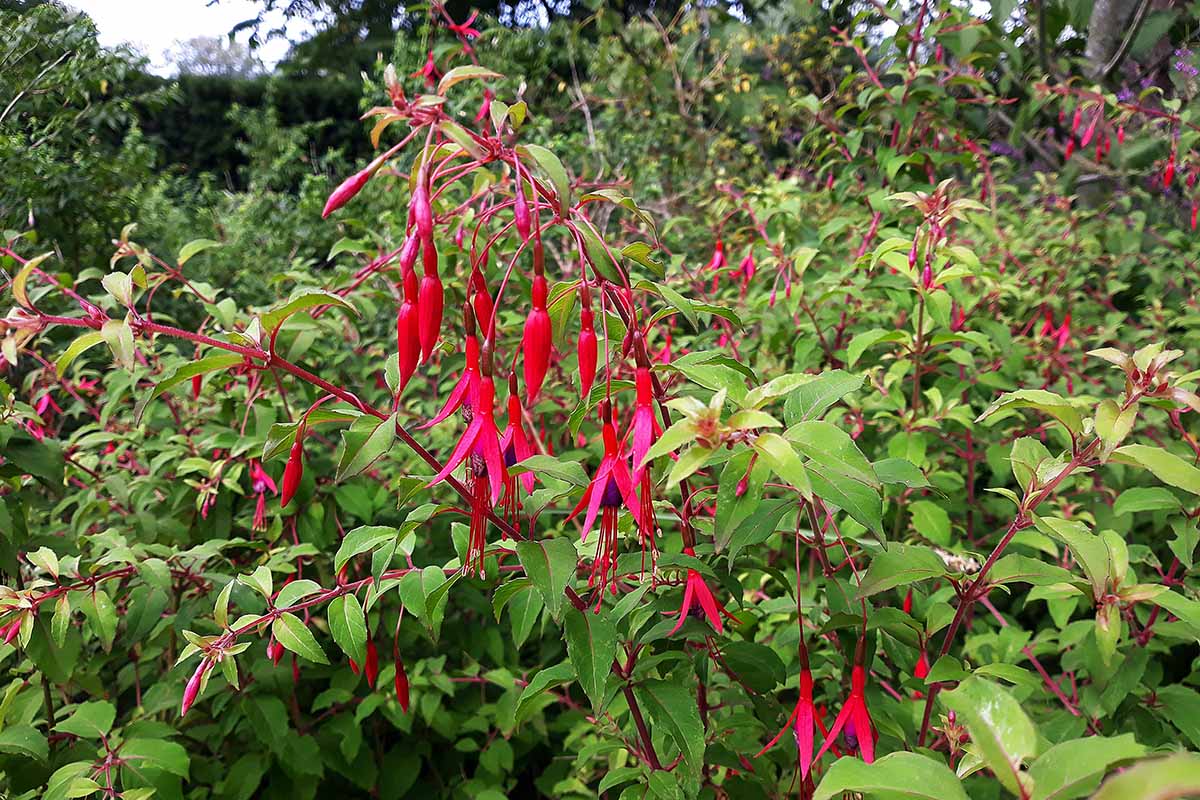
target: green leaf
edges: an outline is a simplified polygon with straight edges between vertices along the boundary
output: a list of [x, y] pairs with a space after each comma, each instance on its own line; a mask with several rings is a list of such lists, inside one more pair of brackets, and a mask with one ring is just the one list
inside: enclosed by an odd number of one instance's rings
[[93, 631], [100, 639], [106, 651], [110, 651], [114, 640], [118, 621], [115, 608], [108, 594], [103, 590], [97, 590], [84, 593], [84, 600], [81, 607], [91, 626]]
[[1002, 409], [1010, 408], [1014, 409], [1031, 408], [1038, 410], [1055, 418], [1072, 432], [1077, 434], [1082, 431], [1082, 418], [1079, 412], [1069, 401], [1054, 393], [1043, 390], [1024, 389], [1003, 394], [989, 405], [987, 409], [975, 420], [978, 424]]
[[566, 219], [570, 204], [570, 184], [566, 171], [557, 155], [546, 148], [535, 144], [518, 145], [517, 150], [523, 158], [531, 157], [545, 176], [549, 178], [554, 185], [559, 202], [560, 213]]
[[78, 336], [55, 361], [56, 375], [61, 378], [65, 373], [70, 364], [80, 355], [106, 339], [99, 331], [91, 331]]
[[1076, 579], [1075, 575], [1068, 570], [1056, 565], [1049, 564], [1036, 558], [1010, 552], [997, 561], [988, 576], [989, 582], [997, 584], [1014, 583], [1026, 583], [1036, 586], [1047, 586], [1073, 583]]
[[773, 649], [765, 645], [748, 641], [730, 641], [721, 648], [721, 656], [725, 664], [737, 677], [740, 681], [757, 693], [764, 694], [771, 691], [786, 680], [786, 668], [779, 656]]
[[15, 754], [43, 762], [47, 760], [49, 753], [48, 743], [46, 737], [31, 725], [25, 724], [7, 725], [0, 733], [0, 752]]
[[322, 587], [314, 581], [306, 579], [292, 581], [281, 587], [275, 599], [275, 605], [280, 608], [285, 608], [293, 605], [302, 599], [321, 591]]
[[116, 710], [112, 704], [104, 701], [92, 701], [77, 706], [69, 718], [56, 724], [56, 730], [89, 739], [100, 739], [109, 733], [115, 720]]
[[1033, 800], [1068, 800], [1089, 794], [1096, 789], [1104, 775], [1114, 764], [1142, 757], [1147, 749], [1136, 742], [1132, 733], [1114, 737], [1090, 736], [1056, 744], [1044, 753], [1030, 766], [1029, 775], [1034, 785]]
[[909, 511], [912, 521], [912, 527], [922, 536], [933, 543], [943, 547], [949, 546], [951, 539], [951, 522], [948, 514], [942, 506], [929, 500], [918, 500], [909, 504]]
[[705, 745], [704, 732], [693, 693], [686, 687], [665, 681], [651, 680], [643, 683], [635, 688], [635, 694], [643, 710], [652, 718], [653, 730], [664, 730], [680, 751], [692, 782], [698, 784], [703, 764]]
[[189, 771], [189, 755], [183, 746], [165, 739], [131, 738], [124, 743], [120, 751], [121, 758], [128, 762], [128, 766], [137, 771], [145, 769], [160, 770], [187, 779]]
[[275, 637], [284, 647], [302, 657], [319, 664], [328, 664], [329, 660], [312, 633], [305, 625], [301, 619], [290, 613], [284, 613], [275, 620], [272, 626], [272, 631]]
[[881, 486], [870, 464], [849, 434], [831, 423], [815, 420], [795, 424], [787, 430], [784, 436], [791, 443], [805, 456], [821, 467], [828, 478], [831, 471], [877, 490]]
[[886, 550], [875, 554], [858, 590], [858, 597], [865, 598], [898, 587], [937, 577], [944, 577], [947, 573], [946, 564], [938, 554], [928, 547], [894, 543]]
[[1132, 513], [1161, 510], [1180, 510], [1182, 506], [1178, 498], [1167, 488], [1157, 487], [1136, 487], [1125, 490], [1117, 498], [1113, 505], [1112, 511], [1115, 516]]
[[509, 467], [510, 474], [516, 474], [527, 471], [532, 472], [536, 475], [546, 475], [579, 487], [586, 487], [590, 481], [585, 471], [578, 461], [563, 461], [553, 456], [547, 455], [533, 455]]
[[829, 800], [849, 792], [863, 793], [870, 797], [909, 798], [916, 800], [968, 800], [968, 796], [954, 772], [942, 762], [920, 754], [902, 751], [887, 754], [870, 765], [856, 758], [841, 758], [833, 763], [817, 788], [813, 800]]
[[250, 587], [256, 591], [264, 597], [269, 599], [273, 593], [273, 578], [270, 569], [266, 566], [259, 566], [250, 574], [237, 577], [238, 582]]
[[1148, 759], [1138, 763], [1106, 781], [1090, 800], [1171, 800], [1200, 794], [1200, 753], [1178, 753], [1164, 758]]
[[103, 324], [100, 332], [110, 349], [117, 364], [127, 370], [132, 370], [135, 364], [134, 359], [135, 348], [132, 330], [128, 322], [124, 320], [110, 319]]
[[395, 440], [397, 422], [399, 411], [384, 420], [369, 416], [360, 417], [348, 430], [343, 432], [343, 448], [337, 469], [335, 480], [341, 482], [362, 472], [389, 451]]
[[789, 394], [785, 402], [785, 419], [789, 425], [803, 421], [820, 419], [830, 408], [845, 396], [861, 388], [864, 378], [860, 375], [852, 375], [841, 370], [833, 370], [824, 373], [801, 385]]
[[1037, 731], [1017, 700], [1001, 685], [973, 676], [961, 682], [955, 690], [941, 693], [942, 702], [955, 712], [968, 729], [972, 740], [986, 763], [1009, 792], [1019, 795], [1027, 794], [1032, 788], [1028, 774], [1021, 767], [1038, 751]]
[[516, 546], [517, 554], [526, 574], [533, 582], [555, 621], [561, 621], [565, 590], [575, 576], [578, 558], [576, 548], [567, 538], [519, 542]]
[[848, 367], [853, 367], [868, 348], [876, 344], [904, 341], [908, 339], [908, 334], [902, 331], [876, 328], [856, 334], [850, 341], [846, 348], [847, 355], [846, 362]]
[[473, 64], [469, 64], [456, 67], [446, 72], [439, 82], [437, 90], [438, 94], [445, 94], [445, 91], [460, 82], [472, 79], [487, 79], [504, 77], [499, 73]]
[[1200, 632], [1200, 601], [1193, 600], [1173, 591], [1166, 591], [1158, 594], [1151, 598], [1151, 601], [1163, 608], [1196, 630]]
[[140, 424], [146, 407], [169, 389], [194, 377], [212, 371], [228, 369], [242, 364], [245, 360], [243, 356], [235, 354], [225, 353], [206, 357], [197, 361], [187, 363], [178, 367], [167, 377], [157, 383], [151, 393], [138, 403], [135, 409], [135, 424]]
[[366, 664], [366, 644], [368, 636], [363, 609], [355, 594], [347, 594], [334, 599], [329, 605], [327, 615], [330, 632], [334, 640], [347, 656], [360, 665]]
[[391, 540], [399, 540], [399, 531], [395, 528], [384, 526], [361, 526], [348, 532], [343, 539], [335, 555], [334, 562], [334, 572], [338, 573], [351, 558], [362, 553], [374, 550]]
[[53, 251], [49, 251], [26, 261], [17, 272], [12, 281], [11, 287], [14, 297], [19, 305], [26, 309], [34, 310], [27, 293], [27, 281], [32, 272], [44, 261], [53, 255]]
[[1159, 447], [1137, 444], [1119, 447], [1114, 453], [1113, 460], [1142, 466], [1154, 474], [1158, 479], [1167, 484], [1200, 496], [1200, 469], [1181, 458]]
[[182, 267], [194, 256], [204, 251], [212, 248], [221, 246], [220, 242], [209, 239], [200, 238], [190, 241], [181, 248], [177, 258], [177, 266]]
[[813, 495], [813, 488], [808, 475], [800, 459], [788, 441], [778, 434], [768, 432], [759, 435], [751, 445], [776, 474], [800, 492], [802, 496], [811, 499]]
[[262, 330], [268, 334], [273, 335], [288, 317], [296, 313], [320, 306], [331, 305], [340, 307], [350, 312], [355, 316], [359, 316], [357, 309], [343, 297], [328, 291], [311, 288], [305, 288], [296, 293], [286, 302], [262, 315], [260, 319]]
[[580, 684], [591, 701], [593, 710], [599, 714], [605, 698], [605, 689], [618, 646], [616, 629], [605, 615], [581, 612], [569, 606], [564, 619], [564, 630], [568, 654]]
[[573, 681], [576, 677], [573, 664], [569, 661], [564, 661], [554, 666], [539, 670], [529, 681], [521, 693], [514, 716], [518, 723], [524, 720], [535, 706], [543, 694], [550, 689]]

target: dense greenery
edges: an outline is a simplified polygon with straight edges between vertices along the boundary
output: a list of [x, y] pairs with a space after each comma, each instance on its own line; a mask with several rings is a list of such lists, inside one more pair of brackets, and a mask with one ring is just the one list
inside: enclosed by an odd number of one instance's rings
[[468, 25], [466, 8], [366, 2], [262, 5], [328, 13], [329, 24], [270, 77], [153, 79], [133, 54], [100, 49], [91, 22], [50, 3], [0, 9], [0, 264], [6, 315], [0, 322], [0, 783], [8, 797], [710, 797], [1127, 798], [1200, 796], [1200, 417], [1197, 68], [1194, 11], [1112, 1], [971, 4], [557, 5], [532, 27], [524, 5], [492, 5]]

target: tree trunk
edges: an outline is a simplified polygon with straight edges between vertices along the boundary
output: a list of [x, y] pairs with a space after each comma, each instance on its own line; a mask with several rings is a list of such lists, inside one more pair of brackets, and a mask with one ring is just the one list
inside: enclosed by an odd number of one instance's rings
[[1105, 66], [1116, 52], [1127, 31], [1126, 26], [1139, 3], [1138, 0], [1095, 0], [1088, 26], [1088, 34], [1085, 52], [1088, 63], [1089, 76], [1095, 79], [1102, 76]]

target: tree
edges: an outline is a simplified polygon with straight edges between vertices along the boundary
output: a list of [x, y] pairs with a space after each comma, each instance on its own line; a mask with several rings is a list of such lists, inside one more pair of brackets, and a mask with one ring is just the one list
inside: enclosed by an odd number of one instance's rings
[[166, 55], [175, 64], [180, 75], [219, 76], [241, 78], [255, 77], [265, 71], [262, 62], [251, 50], [249, 46], [226, 37], [202, 36], [179, 42]]

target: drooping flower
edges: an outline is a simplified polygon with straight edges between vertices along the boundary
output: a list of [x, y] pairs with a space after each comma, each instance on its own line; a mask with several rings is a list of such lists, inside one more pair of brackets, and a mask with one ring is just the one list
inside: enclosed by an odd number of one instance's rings
[[479, 380], [479, 344], [476, 329], [474, 313], [470, 304], [463, 304], [464, 318], [466, 361], [462, 374], [438, 414], [420, 429], [424, 430], [441, 423], [465, 403], [470, 403], [478, 390]]
[[295, 441], [290, 449], [288, 460], [286, 464], [282, 481], [281, 508], [286, 508], [294, 496], [303, 474], [303, 438], [305, 431], [305, 425], [302, 421], [297, 429]]
[[479, 14], [477, 11], [472, 11], [468, 18], [464, 22], [460, 23], [449, 22], [447, 25], [448, 29], [460, 38], [469, 40], [477, 37], [481, 35], [480, 31], [471, 26]]
[[483, 99], [474, 120], [477, 123], [481, 122], [490, 118], [491, 104], [494, 97], [494, 92], [490, 89], [485, 89]]
[[492, 361], [490, 344], [486, 339], [482, 349], [480, 380], [471, 407], [471, 419], [458, 444], [443, 468], [427, 485], [432, 486], [446, 479], [456, 467], [464, 461], [468, 462], [467, 479], [471, 490], [470, 531], [467, 555], [463, 567], [464, 571], [482, 575], [488, 515], [501, 497], [507, 472], [500, 446], [495, 417], [495, 391], [492, 375]]
[[619, 445], [612, 415], [611, 403], [607, 399], [600, 404], [604, 454], [593, 478], [586, 489], [579, 503], [568, 517], [568, 521], [586, 511], [581, 538], [585, 541], [599, 515], [601, 522], [601, 536], [588, 586], [600, 585], [597, 609], [605, 587], [610, 587], [614, 595], [617, 589], [612, 583], [615, 573], [617, 554], [617, 537], [620, 507], [625, 506], [638, 522], [639, 514], [631, 473]]
[[417, 71], [411, 73], [410, 77], [423, 77], [426, 85], [431, 87], [435, 85], [440, 76], [436, 66], [432, 49], [428, 51], [426, 63]]
[[[930, 668], [928, 657], [923, 647], [920, 652], [918, 660], [914, 668], [913, 673], [914, 677], [918, 679], [923, 680], [929, 675]], [[922, 699], [925, 695], [919, 690], [913, 692], [914, 699]]]
[[404, 665], [403, 661], [400, 656], [397, 645], [394, 649], [395, 675], [394, 680], [394, 687], [397, 695], [397, 699], [401, 707], [403, 712], [407, 713], [410, 705], [410, 695], [409, 680]]
[[821, 748], [814, 759], [819, 760], [824, 753], [833, 746], [838, 735], [844, 731], [847, 745], [853, 749], [857, 749], [865, 762], [872, 763], [874, 759], [874, 727], [867, 708], [865, 697], [866, 675], [863, 665], [855, 664], [851, 674], [851, 692], [829, 731]]
[[403, 274], [403, 299], [397, 314], [397, 322], [398, 368], [399, 376], [398, 393], [404, 389], [414, 373], [421, 357], [418, 301], [419, 295], [419, 283], [414, 269], [410, 266]]
[[532, 229], [531, 217], [527, 198], [525, 196], [521, 178], [521, 171], [519, 162], [514, 162], [516, 178], [514, 189], [514, 223], [519, 236], [523, 242], [528, 242]]
[[418, 315], [418, 332], [422, 360], [427, 361], [430, 357], [441, 330], [444, 296], [443, 286], [438, 271], [438, 254], [431, 238], [422, 242], [423, 260], [423, 275], [419, 288], [417, 309]]
[[[694, 569], [689, 568], [683, 598], [675, 627], [668, 634], [673, 635], [680, 630], [688, 618], [696, 611], [702, 612], [718, 633], [723, 633], [722, 615], [735, 619], [723, 606], [718, 604], [702, 575]], [[695, 557], [694, 549], [688, 545], [683, 548], [684, 555]]]
[[185, 716], [196, 699], [202, 687], [206, 673], [211, 663], [208, 659], [202, 659], [199, 665], [187, 683], [183, 695], [180, 711], [180, 717]]
[[813, 761], [813, 751], [815, 735], [816, 712], [813, 700], [813, 679], [807, 660], [807, 654], [802, 649], [802, 661], [799, 680], [799, 697], [787, 721], [779, 732], [756, 754], [756, 758], [761, 756], [776, 745], [786, 732], [791, 729], [795, 740], [802, 778], [806, 779], [810, 774]]
[[266, 531], [265, 509], [266, 501], [266, 494], [268, 490], [275, 495], [279, 494], [275, 483], [262, 467], [260, 462], [252, 460], [250, 470], [252, 489], [257, 495], [256, 509], [252, 527], [254, 531]]
[[581, 327], [577, 345], [578, 365], [580, 376], [581, 398], [585, 399], [589, 396], [596, 372], [597, 358], [597, 339], [594, 329], [594, 317], [590, 303], [590, 292], [586, 284], [581, 284], [579, 294], [581, 302]]
[[626, 438], [632, 438], [633, 479], [639, 494], [639, 531], [644, 558], [645, 550], [649, 547], [653, 559], [656, 552], [655, 535], [655, 514], [653, 506], [653, 487], [648, 464], [644, 463], [647, 454], [662, 433], [658, 417], [654, 412], [652, 380], [644, 340], [640, 332], [636, 332], [634, 348], [637, 362], [635, 373], [635, 403], [630, 428]]
[[493, 311], [493, 304], [490, 293], [488, 292], [482, 271], [476, 269], [472, 274], [470, 281], [472, 290], [472, 303], [477, 323], [486, 338], [490, 335], [491, 318]]
[[[506, 467], [511, 467], [515, 464], [533, 455], [533, 450], [525, 433], [523, 425], [523, 412], [520, 401], [515, 373], [509, 373], [509, 393], [507, 401], [508, 423], [501, 437], [500, 444]], [[503, 505], [505, 519], [519, 532], [521, 503], [518, 486], [523, 487], [527, 494], [534, 491], [534, 476], [532, 472], [527, 471], [517, 476], [506, 472]]]
[[531, 406], [540, 392], [549, 364], [552, 346], [552, 336], [551, 323], [546, 304], [548, 291], [547, 284], [544, 273], [542, 244], [539, 237], [534, 243], [534, 272], [531, 296], [532, 308], [525, 322], [522, 346], [524, 367], [524, 377], [526, 388], [526, 403]]

